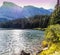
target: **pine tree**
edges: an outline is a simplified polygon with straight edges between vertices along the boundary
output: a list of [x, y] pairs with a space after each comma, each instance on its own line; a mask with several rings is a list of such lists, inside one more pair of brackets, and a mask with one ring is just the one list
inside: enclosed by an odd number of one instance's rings
[[60, 7], [58, 7], [58, 9], [57, 7], [53, 13], [52, 12], [51, 18], [49, 24], [50, 22], [50, 25], [56, 24], [60, 24]]

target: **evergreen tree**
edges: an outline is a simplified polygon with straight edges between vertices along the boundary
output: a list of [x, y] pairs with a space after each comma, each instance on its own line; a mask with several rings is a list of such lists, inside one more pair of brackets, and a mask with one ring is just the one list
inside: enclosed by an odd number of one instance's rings
[[52, 12], [51, 18], [49, 24], [50, 22], [50, 25], [56, 24], [60, 24], [60, 7], [58, 7], [58, 9], [57, 7], [53, 13]]

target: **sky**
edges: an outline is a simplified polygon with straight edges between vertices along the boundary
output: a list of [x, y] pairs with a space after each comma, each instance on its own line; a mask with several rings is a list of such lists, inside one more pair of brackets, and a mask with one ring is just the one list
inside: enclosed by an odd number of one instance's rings
[[38, 8], [42, 7], [46, 9], [50, 9], [51, 7], [53, 10], [57, 2], [57, 0], [0, 0], [0, 5], [1, 7], [4, 1], [16, 3], [15, 4], [22, 7], [30, 5], [32, 5], [36, 7], [40, 7]]

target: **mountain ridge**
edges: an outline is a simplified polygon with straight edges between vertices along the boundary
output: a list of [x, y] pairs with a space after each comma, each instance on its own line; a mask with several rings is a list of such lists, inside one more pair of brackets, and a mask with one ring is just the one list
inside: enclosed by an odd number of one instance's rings
[[27, 18], [31, 16], [40, 15], [50, 15], [52, 13], [48, 10], [43, 8], [39, 8], [32, 6], [24, 6], [23, 8], [11, 2], [5, 2], [7, 1], [3, 2], [3, 4], [0, 8], [0, 13], [4, 18], [5, 16], [8, 17], [9, 20], [11, 20], [19, 18]]

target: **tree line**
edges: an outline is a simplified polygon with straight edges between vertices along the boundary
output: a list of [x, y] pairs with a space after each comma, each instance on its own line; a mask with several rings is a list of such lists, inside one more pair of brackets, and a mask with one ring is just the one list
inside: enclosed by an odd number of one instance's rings
[[0, 27], [3, 28], [13, 28], [26, 29], [39, 28], [45, 28], [49, 25], [48, 24], [50, 16], [46, 15], [35, 15], [37, 16], [26, 18], [21, 18], [14, 20], [12, 20], [5, 22], [0, 23]]

